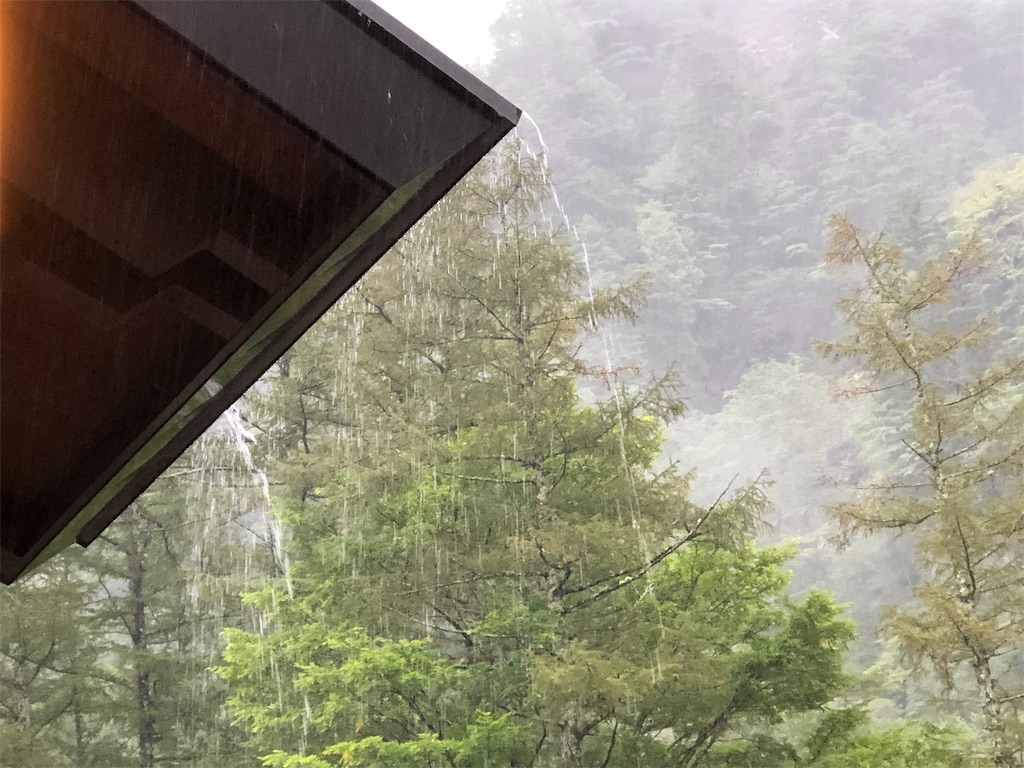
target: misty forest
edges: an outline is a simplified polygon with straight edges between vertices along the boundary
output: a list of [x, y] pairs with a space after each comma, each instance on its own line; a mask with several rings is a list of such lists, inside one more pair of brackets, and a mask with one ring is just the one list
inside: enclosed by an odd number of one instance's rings
[[513, 0], [493, 27], [496, 56], [477, 73], [528, 113], [506, 139], [88, 549], [72, 548], [0, 594], [0, 764], [13, 767], [568, 768], [1022, 768], [1024, 760], [1024, 10], [1019, 1], [832, 0]]

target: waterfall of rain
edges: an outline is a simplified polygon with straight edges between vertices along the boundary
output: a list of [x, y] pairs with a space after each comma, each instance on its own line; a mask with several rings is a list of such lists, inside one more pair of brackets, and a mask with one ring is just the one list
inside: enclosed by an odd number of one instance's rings
[[272, 513], [269, 483], [265, 470], [255, 465], [250, 446], [256, 442], [255, 433], [249, 426], [243, 414], [242, 399], [231, 406], [221, 417], [221, 421], [232, 439], [236, 451], [259, 491], [261, 496], [259, 508], [257, 512], [260, 516], [265, 537], [276, 571], [283, 577], [289, 597], [293, 596], [293, 590], [288, 555], [284, 545], [284, 532], [280, 519]]
[[221, 744], [221, 736], [228, 731], [230, 714], [219, 706], [212, 715], [220, 726], [190, 735], [196, 712], [208, 708], [211, 695], [221, 688], [210, 668], [221, 662], [224, 629], [237, 626], [262, 635], [272, 629], [260, 608], [242, 603], [240, 595], [261, 585], [268, 579], [282, 580], [289, 594], [293, 591], [282, 523], [271, 510], [269, 481], [257, 455], [263, 434], [247, 420], [248, 405], [244, 398], [232, 405], [164, 475], [162, 480], [177, 485], [183, 495], [184, 516], [173, 534], [183, 540], [182, 559], [187, 617], [183, 626], [184, 678], [189, 681], [185, 696], [176, 700], [176, 718], [185, 743], [192, 737], [201, 739], [210, 759], [216, 762], [218, 750], [231, 748]]
[[[585, 241], [571, 221], [566, 209], [561, 201], [548, 164], [549, 150], [538, 123], [524, 110], [521, 116], [531, 125], [541, 148], [539, 155], [545, 181], [553, 203], [562, 223], [581, 253], [585, 273], [587, 294], [590, 305], [590, 318], [592, 328], [599, 338], [603, 352], [606, 384], [612, 395], [619, 422], [618, 438], [623, 467], [631, 488], [631, 497], [628, 502], [632, 525], [637, 535], [643, 554], [649, 559], [651, 555], [650, 545], [639, 521], [639, 496], [632, 471], [630, 470], [625, 441], [625, 423], [621, 390], [615, 383], [615, 369], [613, 363], [612, 341], [606, 328], [599, 323], [597, 318], [594, 279], [590, 255]], [[529, 142], [518, 127], [516, 134], [532, 157], [537, 158], [539, 154], [530, 149]], [[548, 223], [553, 236], [556, 228], [549, 218]]]

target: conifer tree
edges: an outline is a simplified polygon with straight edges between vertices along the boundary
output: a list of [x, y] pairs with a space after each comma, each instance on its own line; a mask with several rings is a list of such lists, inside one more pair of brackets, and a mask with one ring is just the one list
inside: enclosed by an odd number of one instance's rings
[[[242, 578], [259, 580], [260, 550], [242, 546], [242, 528], [232, 525], [232, 516], [245, 517], [250, 489], [235, 487], [254, 483], [230, 445], [234, 438], [218, 425], [159, 479], [86, 550], [70, 547], [0, 595], [0, 765], [13, 767], [143, 768], [164, 764], [179, 766], [249, 764], [222, 707], [223, 686], [207, 669], [220, 653], [220, 630], [226, 625], [245, 625], [237, 594]], [[241, 567], [243, 559], [253, 566], [249, 574]]]
[[967, 238], [955, 249], [914, 266], [905, 260], [902, 249], [883, 235], [868, 235], [837, 214], [831, 221], [831, 243], [825, 258], [830, 264], [859, 266], [864, 282], [854, 295], [838, 304], [851, 332], [835, 343], [822, 345], [826, 356], [857, 359], [865, 369], [854, 385], [864, 392], [904, 395], [909, 419], [900, 425], [900, 460], [869, 483], [859, 501], [837, 504], [831, 509], [847, 535], [895, 528], [912, 535], [926, 579], [916, 590], [915, 603], [890, 610], [888, 622], [907, 658], [916, 665], [930, 664], [950, 691], [957, 687], [960, 671], [969, 671], [993, 764], [1002, 768], [1018, 768], [1024, 759], [1021, 713], [1024, 691], [1011, 669], [1024, 651], [1024, 549], [1022, 545], [1024, 490], [1024, 359], [1017, 344], [1015, 356], [1006, 355], [1006, 344], [989, 345], [991, 319], [980, 314], [976, 304], [963, 304], [971, 285], [989, 268], [976, 237]]
[[293, 351], [282, 390], [270, 394], [258, 419], [279, 437], [276, 502], [290, 530], [291, 594], [280, 585], [247, 596], [265, 615], [264, 632], [230, 631], [221, 673], [232, 690], [230, 705], [269, 766], [494, 766], [714, 765], [786, 746], [775, 726], [787, 715], [824, 708], [843, 686], [842, 655], [853, 634], [831, 597], [814, 591], [798, 602], [786, 596], [785, 549], [758, 551], [749, 542], [768, 506], [761, 482], [723, 491], [718, 502], [705, 509], [688, 500], [688, 477], [672, 466], [655, 471], [663, 424], [683, 411], [667, 377], [645, 383], [629, 372], [588, 365], [579, 351], [585, 334], [604, 317], [632, 317], [639, 299], [631, 288], [590, 294], [580, 262], [543, 215], [547, 189], [543, 163], [513, 141], [479, 167]]

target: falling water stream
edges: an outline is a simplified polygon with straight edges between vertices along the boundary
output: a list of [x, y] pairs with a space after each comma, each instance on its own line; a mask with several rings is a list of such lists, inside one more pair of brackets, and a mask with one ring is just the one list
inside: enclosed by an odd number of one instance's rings
[[[629, 469], [625, 436], [625, 419], [621, 390], [616, 381], [611, 338], [606, 328], [598, 322], [593, 268], [587, 244], [571, 220], [554, 183], [548, 159], [550, 150], [536, 121], [524, 111], [521, 116], [530, 125], [540, 147], [539, 153], [530, 148], [530, 140], [521, 129], [516, 129], [516, 135], [529, 155], [539, 161], [551, 201], [559, 218], [558, 223], [545, 214], [551, 236], [563, 226], [579, 253], [584, 270], [586, 296], [590, 306], [590, 324], [599, 341], [603, 355], [604, 379], [614, 402], [619, 423], [618, 437], [623, 467], [631, 487], [631, 497], [627, 500], [632, 522], [645, 556], [650, 556], [649, 544], [639, 521], [639, 497], [633, 474]], [[273, 513], [269, 483], [265, 470], [256, 465], [253, 456], [253, 448], [257, 442], [257, 433], [245, 416], [247, 410], [243, 398], [231, 406], [212, 429], [226, 434], [243, 470], [258, 490], [257, 509], [251, 511], [259, 517], [259, 528], [249, 529], [252, 544], [261, 543], [268, 547], [276, 571], [282, 577], [289, 597], [294, 594], [286, 542], [286, 535], [279, 517]]]
[[289, 597], [294, 595], [288, 556], [284, 543], [284, 532], [280, 518], [273, 514], [269, 483], [265, 470], [257, 466], [253, 459], [251, 445], [256, 443], [256, 435], [243, 416], [242, 401], [237, 401], [223, 415], [221, 421], [233, 440], [233, 444], [246, 469], [261, 493], [262, 501], [259, 510], [274, 565], [278, 573], [283, 577]]
[[[625, 439], [625, 422], [621, 390], [616, 384], [611, 338], [606, 328], [598, 322], [592, 264], [586, 243], [571, 220], [559, 196], [548, 162], [549, 150], [539, 125], [527, 112], [523, 111], [522, 116], [533, 128], [541, 148], [540, 159], [545, 181], [553, 203], [565, 227], [580, 251], [585, 272], [587, 294], [590, 305], [591, 327], [600, 340], [604, 358], [605, 380], [614, 400], [619, 425], [618, 438], [623, 468], [630, 485], [631, 497], [628, 501], [632, 526], [637, 535], [645, 558], [651, 558], [650, 544], [639, 522], [639, 496], [633, 474], [630, 470]], [[516, 133], [532, 156], [537, 158], [537, 154], [529, 148], [529, 142], [517, 127]], [[549, 221], [552, 237], [556, 233], [553, 224]]]

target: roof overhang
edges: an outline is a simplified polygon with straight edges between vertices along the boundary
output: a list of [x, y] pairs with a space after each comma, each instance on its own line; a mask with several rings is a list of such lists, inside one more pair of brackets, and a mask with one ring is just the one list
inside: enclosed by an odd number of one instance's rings
[[76, 540], [86, 546], [162, 472], [419, 218], [519, 120], [517, 109], [368, 2], [171, 2], [140, 0], [131, 3], [11, 2], [1, 3], [0, 222], [0, 580], [6, 583]]

